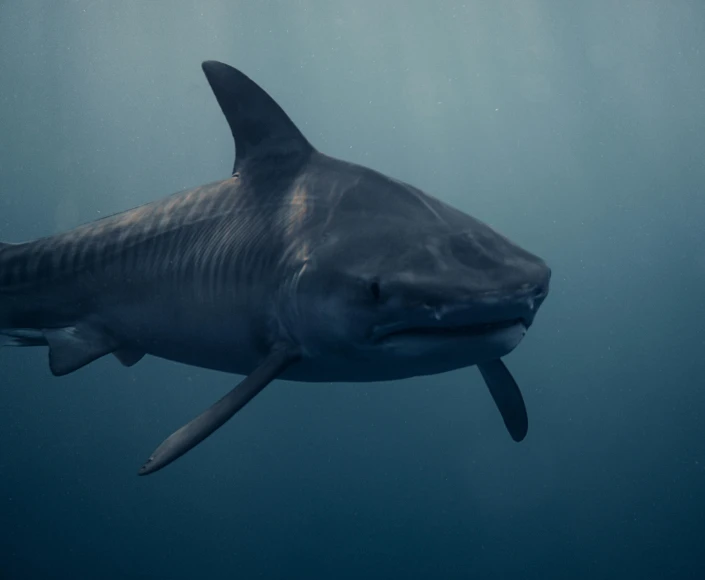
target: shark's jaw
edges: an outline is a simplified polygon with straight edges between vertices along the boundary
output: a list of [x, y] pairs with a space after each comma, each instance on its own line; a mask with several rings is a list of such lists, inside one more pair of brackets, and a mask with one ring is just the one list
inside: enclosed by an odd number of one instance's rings
[[439, 326], [435, 325], [427, 326], [417, 326], [395, 329], [390, 331], [375, 338], [375, 342], [384, 342], [399, 339], [422, 339], [427, 338], [432, 339], [435, 337], [441, 339], [455, 338], [480, 337], [493, 334], [517, 325], [522, 325], [528, 329], [529, 323], [523, 319], [519, 318], [509, 320], [467, 325], [447, 326]]

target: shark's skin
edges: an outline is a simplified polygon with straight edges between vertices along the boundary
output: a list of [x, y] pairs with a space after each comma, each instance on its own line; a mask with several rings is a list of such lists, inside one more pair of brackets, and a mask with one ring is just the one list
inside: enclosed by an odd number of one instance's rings
[[237, 157], [231, 177], [57, 235], [21, 244], [0, 244], [0, 341], [15, 346], [48, 345], [52, 373], [63, 376], [110, 352], [128, 367], [147, 354], [196, 366], [249, 376], [213, 407], [165, 440], [139, 472], [152, 473], [179, 457], [219, 427], [274, 378], [311, 382], [395, 380], [478, 365], [514, 439], [523, 440], [527, 425], [525, 408], [518, 388], [500, 358], [518, 346], [548, 291], [550, 271], [544, 262], [474, 218], [417, 189], [369, 169], [326, 156], [313, 148], [281, 109], [263, 90], [239, 71], [211, 60], [202, 66], [234, 135]]

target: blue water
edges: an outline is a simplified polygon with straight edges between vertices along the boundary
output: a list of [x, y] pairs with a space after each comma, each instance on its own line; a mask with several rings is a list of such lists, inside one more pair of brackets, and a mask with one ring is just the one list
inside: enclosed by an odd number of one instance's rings
[[43, 348], [0, 351], [0, 579], [264, 578], [699, 579], [705, 577], [705, 227], [705, 5], [700, 0], [555, 2], [548, 0], [461, 2], [310, 0], [240, 2], [126, 1], [18, 2], [0, 1], [0, 240], [17, 241], [54, 232], [230, 174], [233, 152], [230, 134], [199, 67], [202, 60], [219, 59], [241, 69], [273, 95], [317, 148], [415, 184], [487, 222], [548, 261], [553, 270], [552, 290], [528, 336], [507, 361], [522, 388], [530, 415], [530, 433], [522, 445], [511, 442], [476, 368], [428, 378], [383, 384], [299, 385], [277, 381], [211, 439], [161, 473], [138, 479], [136, 470], [161, 439], [232, 387], [239, 378], [149, 358], [127, 370], [109, 357], [59, 380], [50, 375]]

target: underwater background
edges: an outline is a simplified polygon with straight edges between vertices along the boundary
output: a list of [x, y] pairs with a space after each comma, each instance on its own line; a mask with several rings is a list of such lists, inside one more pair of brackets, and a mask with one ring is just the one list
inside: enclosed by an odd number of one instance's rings
[[30, 2], [0, 0], [0, 240], [19, 241], [45, 235], [229, 175], [234, 154], [230, 132], [199, 66], [202, 60], [219, 59], [240, 69], [273, 95], [317, 149], [412, 183], [492, 225], [548, 262], [553, 269], [552, 290], [523, 343], [506, 359], [526, 398], [531, 428], [523, 444], [512, 443], [476, 368], [394, 383], [309, 385], [276, 381], [232, 421], [187, 456], [156, 475], [139, 479], [137, 469], [161, 440], [232, 387], [241, 378], [150, 358], [127, 370], [108, 356], [65, 378], [52, 378], [44, 349], [3, 349], [0, 353], [0, 579], [370, 578], [702, 579], [705, 575], [705, 3], [700, 0], [594, 0], [578, 3], [543, 0], [426, 1], [398, 0], [98, 1]]

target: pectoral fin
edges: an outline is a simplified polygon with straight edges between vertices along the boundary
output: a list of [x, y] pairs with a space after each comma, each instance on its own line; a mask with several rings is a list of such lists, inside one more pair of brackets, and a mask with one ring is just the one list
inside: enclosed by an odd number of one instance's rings
[[499, 358], [493, 361], [477, 365], [503, 418], [505, 424], [513, 440], [518, 442], [524, 439], [528, 430], [528, 419], [525, 404], [518, 386], [507, 367]]
[[175, 460], [197, 445], [225, 423], [289, 366], [299, 360], [299, 352], [292, 349], [279, 349], [270, 353], [268, 357], [247, 377], [237, 386], [207, 410], [172, 434], [156, 449], [139, 471], [138, 475], [147, 475], [159, 470]]

